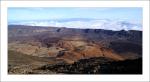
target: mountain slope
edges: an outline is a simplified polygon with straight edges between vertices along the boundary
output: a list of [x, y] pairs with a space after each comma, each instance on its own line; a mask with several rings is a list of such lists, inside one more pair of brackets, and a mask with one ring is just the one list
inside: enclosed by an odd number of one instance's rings
[[17, 51], [18, 52], [29, 55], [41, 57], [55, 57], [59, 59], [62, 59], [68, 62], [68, 63], [72, 63], [81, 59], [85, 59], [93, 57], [103, 57], [110, 58], [116, 61], [121, 60], [132, 59], [136, 59], [142, 57], [142, 31], [138, 31], [132, 30], [127, 31], [123, 30], [119, 31], [106, 30], [102, 29], [78, 29], [72, 28], [58, 27], [60, 28], [54, 27], [47, 27], [33, 26], [13, 25], [9, 25], [8, 28], [9, 50]]

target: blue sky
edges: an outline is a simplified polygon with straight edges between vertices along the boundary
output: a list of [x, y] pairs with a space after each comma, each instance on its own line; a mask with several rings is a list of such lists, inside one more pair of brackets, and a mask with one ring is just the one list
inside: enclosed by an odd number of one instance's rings
[[48, 8], [40, 7], [18, 7], [11, 7], [9, 8], [8, 9], [8, 21], [11, 22], [15, 21], [32, 20], [52, 20], [61, 19], [78, 18], [87, 18], [98, 19], [102, 19], [119, 20], [125, 20], [141, 22], [142, 20], [142, 8], [138, 7], [103, 7], [88, 7], [67, 7], [46, 7]]

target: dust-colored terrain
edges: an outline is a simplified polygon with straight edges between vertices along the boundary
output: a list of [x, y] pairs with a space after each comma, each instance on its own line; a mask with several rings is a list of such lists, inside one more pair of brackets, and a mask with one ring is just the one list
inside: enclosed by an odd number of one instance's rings
[[[119, 31], [115, 31], [99, 29], [78, 29], [68, 28], [60, 27], [62, 28], [54, 27], [41, 27], [17, 25], [9, 25], [8, 28], [8, 73], [11, 74], [60, 74], [64, 73], [71, 74], [69, 73], [76, 74], [108, 74], [112, 72], [106, 72], [111, 70], [113, 69], [108, 70], [109, 66], [114, 66], [113, 62], [123, 62], [121, 66], [119, 64], [118, 66], [118, 70], [116, 65], [113, 70], [117, 71], [112, 73], [116, 74], [114, 73], [121, 74], [122, 73], [141, 74], [142, 71], [138, 70], [134, 72], [128, 72], [124, 71], [118, 72], [120, 70], [125, 69], [125, 67], [126, 63], [123, 63], [129, 60], [132, 62], [127, 64], [127, 66], [129, 66], [128, 70], [133, 70], [133, 65], [137, 66], [140, 69], [140, 64], [142, 69], [142, 65], [140, 62], [139, 65], [133, 63], [131, 63], [135, 61], [142, 62], [143, 61], [138, 58], [142, 58], [142, 32], [133, 30], [127, 31], [123, 30]], [[94, 60], [90, 58], [95, 58], [95, 61], [91, 61]], [[95, 68], [97, 71], [94, 72]], [[107, 69], [107, 71], [102, 69]], [[82, 69], [82, 71], [79, 70]], [[82, 72], [85, 71], [87, 72]]]

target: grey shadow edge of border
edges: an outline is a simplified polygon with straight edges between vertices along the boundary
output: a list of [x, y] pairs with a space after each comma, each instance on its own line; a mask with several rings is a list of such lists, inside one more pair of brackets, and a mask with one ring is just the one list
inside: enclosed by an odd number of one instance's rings
[[0, 0], [3, 1], [150, 1], [150, 0]]
[[0, 79], [0, 82], [150, 82], [148, 81], [1, 81]]

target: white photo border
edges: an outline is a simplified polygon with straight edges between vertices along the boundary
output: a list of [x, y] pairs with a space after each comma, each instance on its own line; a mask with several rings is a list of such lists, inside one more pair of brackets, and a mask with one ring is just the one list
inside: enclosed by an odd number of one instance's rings
[[[1, 80], [4, 81], [149, 81], [149, 56], [150, 58], [149, 49], [150, 51], [149, 46], [149, 24], [149, 2], [147, 1], [1, 1], [1, 26], [0, 24], [1, 30], [1, 53], [1, 71], [0, 69], [1, 76]], [[8, 7], [142, 7], [143, 9], [143, 74], [139, 75], [99, 75], [8, 75], [7, 64], [7, 42], [7, 34], [8, 36], [7, 29], [7, 11]]]

